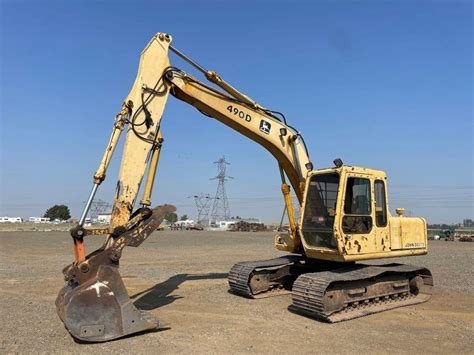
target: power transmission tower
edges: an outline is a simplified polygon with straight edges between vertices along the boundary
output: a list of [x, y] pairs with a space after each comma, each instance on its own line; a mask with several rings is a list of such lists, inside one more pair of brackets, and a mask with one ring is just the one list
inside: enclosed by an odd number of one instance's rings
[[198, 214], [197, 223], [205, 225], [209, 225], [209, 214], [211, 203], [213, 199], [208, 193], [201, 193], [193, 196], [198, 212]]
[[218, 167], [218, 175], [210, 180], [218, 180], [218, 185], [212, 208], [211, 219], [212, 221], [225, 220], [230, 220], [230, 210], [225, 188], [225, 182], [229, 179], [233, 179], [233, 177], [226, 175], [226, 166], [230, 164], [225, 159], [225, 157], [221, 157], [218, 161], [214, 162]]

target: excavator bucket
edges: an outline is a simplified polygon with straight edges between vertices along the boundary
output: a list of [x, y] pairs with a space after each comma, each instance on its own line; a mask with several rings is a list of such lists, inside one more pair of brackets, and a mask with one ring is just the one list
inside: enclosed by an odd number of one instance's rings
[[136, 308], [128, 294], [119, 272], [119, 261], [122, 250], [125, 246], [138, 246], [154, 231], [155, 231], [163, 220], [166, 213], [175, 211], [175, 206], [165, 205], [154, 209], [145, 220], [141, 221], [131, 229], [116, 237], [110, 237], [104, 246], [89, 254], [83, 262], [75, 262], [66, 267], [63, 271], [67, 284], [61, 290], [56, 300], [57, 313], [67, 329], [74, 338], [86, 342], [103, 342], [129, 335], [135, 333], [159, 328], [159, 322], [153, 317]]

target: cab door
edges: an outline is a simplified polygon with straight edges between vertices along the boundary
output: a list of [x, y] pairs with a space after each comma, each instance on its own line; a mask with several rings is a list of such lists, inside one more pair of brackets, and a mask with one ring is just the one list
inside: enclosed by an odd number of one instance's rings
[[347, 174], [345, 180], [345, 186], [342, 204], [342, 209], [341, 230], [343, 234], [345, 243], [344, 244], [347, 254], [365, 254], [375, 252], [375, 239], [376, 229], [374, 225], [373, 190], [370, 175], [362, 174]]

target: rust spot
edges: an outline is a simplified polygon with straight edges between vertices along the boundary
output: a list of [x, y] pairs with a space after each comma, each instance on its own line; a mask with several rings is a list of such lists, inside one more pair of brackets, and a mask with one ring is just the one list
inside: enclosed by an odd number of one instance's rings
[[360, 252], [362, 248], [362, 247], [358, 241], [355, 241], [354, 243], [357, 247], [357, 251]]

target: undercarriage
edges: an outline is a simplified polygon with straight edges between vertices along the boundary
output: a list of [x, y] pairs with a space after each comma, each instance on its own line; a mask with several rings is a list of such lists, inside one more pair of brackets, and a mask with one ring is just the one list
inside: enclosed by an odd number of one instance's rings
[[339, 263], [309, 260], [299, 255], [292, 255], [284, 257], [268, 260], [249, 262], [242, 262], [234, 265], [229, 274], [229, 284], [231, 292], [249, 298], [259, 298], [292, 293], [291, 311], [328, 322], [339, 322], [400, 307], [426, 302], [431, 296], [433, 284], [433, 277], [428, 269], [409, 265], [397, 264], [376, 265], [356, 264], [343, 264]]

